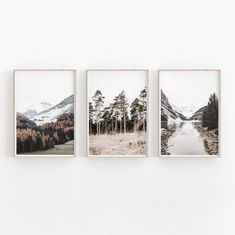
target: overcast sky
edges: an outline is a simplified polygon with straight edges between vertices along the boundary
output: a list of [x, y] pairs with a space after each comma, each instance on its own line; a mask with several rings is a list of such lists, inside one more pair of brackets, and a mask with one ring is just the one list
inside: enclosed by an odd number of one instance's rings
[[208, 101], [210, 94], [215, 92], [218, 97], [219, 91], [219, 79], [218, 72], [214, 71], [161, 71], [159, 76], [160, 82], [160, 87], [168, 98], [171, 103], [179, 107], [182, 106], [189, 106], [194, 107], [198, 109], [206, 105]]
[[123, 90], [125, 90], [126, 96], [128, 98], [129, 104], [137, 97], [139, 97], [140, 91], [144, 89], [147, 85], [146, 72], [140, 71], [88, 71], [88, 95], [89, 101], [92, 101], [92, 96], [95, 94], [96, 90], [100, 90], [105, 97], [104, 102], [105, 100], [104, 107], [112, 103], [114, 98]]
[[71, 71], [16, 71], [15, 78], [15, 90], [16, 112], [25, 112], [27, 108], [33, 105], [37, 104], [41, 102], [45, 102], [50, 103], [54, 105], [71, 95], [74, 94], [74, 73]]

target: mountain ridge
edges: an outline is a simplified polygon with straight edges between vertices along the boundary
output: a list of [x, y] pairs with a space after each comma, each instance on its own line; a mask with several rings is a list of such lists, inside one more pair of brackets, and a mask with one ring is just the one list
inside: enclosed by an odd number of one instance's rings
[[204, 109], [205, 111], [206, 106], [199, 108], [190, 118], [190, 120], [202, 120]]
[[62, 114], [74, 113], [74, 95], [70, 95], [70, 96], [62, 100], [62, 101], [46, 110], [45, 110], [41, 112], [37, 115], [30, 119], [33, 121], [38, 125], [40, 125], [51, 122], [54, 122], [58, 119], [56, 118]]
[[53, 106], [53, 105], [47, 102], [41, 101], [43, 102], [40, 102], [36, 104], [32, 105], [25, 109], [27, 110], [22, 113], [23, 114], [28, 118], [32, 118], [40, 113], [45, 110]]
[[187, 119], [183, 114], [176, 110], [172, 108], [172, 104], [162, 90], [161, 91], [161, 121], [175, 120], [179, 119], [182, 120], [187, 120]]

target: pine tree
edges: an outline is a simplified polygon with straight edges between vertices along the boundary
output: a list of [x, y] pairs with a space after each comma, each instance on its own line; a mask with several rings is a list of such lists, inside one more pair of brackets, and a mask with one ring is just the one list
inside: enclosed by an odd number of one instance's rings
[[135, 99], [132, 103], [130, 108], [131, 108], [130, 112], [131, 116], [131, 120], [133, 121], [134, 127], [134, 132], [136, 132], [138, 128], [137, 125], [139, 121], [141, 118], [141, 111], [142, 107], [141, 102], [139, 98], [135, 98]]
[[102, 108], [104, 103], [104, 99], [105, 97], [103, 96], [101, 91], [99, 90], [97, 90], [92, 98], [93, 102], [94, 102], [94, 106], [95, 114], [94, 119], [96, 123], [96, 129], [97, 127], [96, 134], [99, 135], [100, 133], [100, 123], [102, 119], [101, 120], [102, 114]]
[[218, 114], [219, 116], [218, 108], [218, 104], [219, 102], [217, 97], [215, 93], [210, 96], [208, 104], [205, 108], [203, 113], [202, 122], [202, 123], [204, 127], [208, 127], [208, 129], [213, 129], [218, 128]]
[[92, 127], [94, 115], [94, 110], [95, 112], [92, 102], [89, 102], [89, 134], [92, 134]]
[[120, 126], [120, 134], [122, 131], [122, 120], [123, 122], [123, 132], [126, 133], [126, 124], [127, 118], [128, 112], [127, 114], [128, 108], [128, 103], [124, 90], [116, 97], [115, 98], [115, 103], [117, 108], [119, 112]]
[[131, 130], [135, 132], [141, 129], [146, 132], [147, 101], [147, 93], [146, 88], [140, 91], [139, 97], [135, 98], [131, 105], [129, 113], [129, 104], [124, 90], [116, 96], [111, 104], [106, 107], [103, 107], [105, 98], [100, 90], [97, 90], [92, 98], [93, 102], [89, 102], [89, 134], [95, 134], [99, 135], [105, 133], [115, 132], [126, 133]]
[[141, 115], [143, 122], [143, 131], [146, 131], [146, 126], [147, 110], [147, 91], [146, 86], [140, 93], [140, 95], [139, 95], [142, 107], [141, 108]]
[[109, 117], [111, 121], [111, 131], [114, 132], [114, 126], [115, 112], [114, 105], [112, 102], [110, 105], [110, 110]]
[[111, 116], [111, 107], [105, 107], [102, 114], [103, 126], [104, 132], [106, 133], [110, 132], [110, 124], [111, 118], [110, 120]]
[[119, 106], [119, 98], [117, 95], [114, 99], [113, 106], [113, 116], [115, 120], [115, 126], [114, 128], [116, 134], [118, 130], [118, 122], [120, 119], [121, 113], [120, 115]]

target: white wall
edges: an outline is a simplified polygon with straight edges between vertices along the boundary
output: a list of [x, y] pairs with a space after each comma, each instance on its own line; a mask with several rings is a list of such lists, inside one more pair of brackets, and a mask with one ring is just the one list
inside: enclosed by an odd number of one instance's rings
[[[0, 155], [0, 234], [9, 235], [60, 235], [64, 234], [75, 235], [132, 235], [146, 234], [151, 235], [235, 235], [234, 221], [235, 213], [235, 163], [234, 136], [235, 128], [232, 124], [235, 113], [234, 103], [235, 95], [235, 64], [234, 1], [224, 0], [142, 0], [98, 0], [42, 0], [38, 1], [24, 0], [1, 0], [0, 7], [0, 116], [1, 127], [0, 138], [1, 142]], [[16, 68], [79, 68], [78, 91], [79, 112], [78, 129], [78, 157], [74, 159], [13, 159], [13, 85], [12, 70]], [[151, 92], [150, 155], [150, 159], [94, 159], [86, 158], [85, 117], [85, 68], [149, 68]], [[157, 79], [155, 70], [159, 68], [222, 68], [222, 159], [156, 159], [158, 138], [157, 131]]]

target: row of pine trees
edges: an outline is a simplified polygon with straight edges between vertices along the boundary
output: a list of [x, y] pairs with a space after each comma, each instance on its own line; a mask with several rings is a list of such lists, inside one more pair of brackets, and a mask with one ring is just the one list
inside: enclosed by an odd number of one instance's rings
[[97, 90], [92, 98], [92, 102], [89, 102], [89, 134], [92, 135], [109, 134], [122, 133], [142, 131], [146, 132], [147, 126], [147, 92], [146, 88], [140, 91], [139, 97], [136, 97], [132, 103], [130, 104], [127, 98], [124, 89], [121, 93], [114, 97], [113, 102], [108, 106], [104, 108], [104, 102], [105, 98], [100, 90]]
[[218, 128], [219, 109], [219, 102], [218, 98], [215, 93], [210, 96], [207, 106], [205, 106], [203, 113], [202, 119], [202, 123], [203, 127], [207, 127], [209, 129], [214, 129]]

